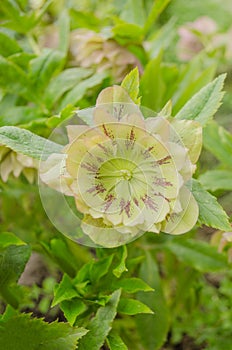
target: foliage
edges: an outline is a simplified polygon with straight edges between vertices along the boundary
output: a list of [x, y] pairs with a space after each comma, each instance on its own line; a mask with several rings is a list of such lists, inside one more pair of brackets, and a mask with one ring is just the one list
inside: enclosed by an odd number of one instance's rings
[[[231, 343], [231, 294], [232, 278], [230, 270], [231, 246], [231, 181], [232, 171], [231, 76], [223, 73], [232, 71], [227, 38], [221, 47], [204, 47], [188, 62], [183, 62], [178, 54], [179, 27], [207, 13], [217, 24], [220, 37], [226, 38], [230, 30], [231, 7], [228, 1], [197, 1], [190, 7], [183, 0], [109, 1], [53, 1], [1, 0], [0, 7], [0, 206], [0, 295], [0, 349], [65, 349], [154, 350], [184, 348], [185, 339], [201, 349], [228, 350]], [[173, 121], [193, 120], [203, 126], [203, 151], [193, 179], [188, 185], [199, 207], [199, 217], [196, 225], [186, 235], [176, 236], [148, 232], [130, 244], [111, 249], [93, 248], [82, 246], [62, 235], [49, 221], [41, 205], [37, 183], [29, 183], [23, 172], [18, 175], [14, 155], [24, 155], [37, 161], [61, 150], [60, 141], [52, 142], [47, 139], [57, 125], [70, 119], [77, 111], [94, 105], [99, 92], [117, 83], [125, 89], [134, 103], [152, 109], [157, 115]], [[89, 30], [102, 37], [101, 47], [107, 47], [112, 42], [116, 51], [125, 56], [111, 56], [107, 50], [101, 62], [108, 62], [100, 71], [94, 61], [100, 52], [79, 61], [72, 54], [72, 34]], [[195, 135], [190, 127], [188, 141], [190, 153], [194, 155]], [[3, 175], [5, 167], [15, 169], [7, 179]], [[120, 68], [128, 73], [118, 82]], [[181, 141], [185, 144], [185, 137], [180, 128]], [[204, 41], [204, 33], [195, 33]], [[88, 121], [83, 114], [83, 124]]]
[[78, 339], [84, 336], [88, 332], [83, 328], [76, 327], [72, 328], [66, 323], [62, 323], [54, 322], [48, 325], [40, 319], [31, 319], [29, 314], [22, 314], [20, 315], [15, 315], [9, 318], [0, 321], [1, 329], [0, 331], [1, 335], [0, 341], [1, 347], [4, 347], [8, 349], [14, 349], [17, 347], [19, 350], [28, 347], [35, 349], [43, 348], [48, 350], [55, 346], [56, 348], [61, 350], [69, 348], [70, 349], [76, 349]]

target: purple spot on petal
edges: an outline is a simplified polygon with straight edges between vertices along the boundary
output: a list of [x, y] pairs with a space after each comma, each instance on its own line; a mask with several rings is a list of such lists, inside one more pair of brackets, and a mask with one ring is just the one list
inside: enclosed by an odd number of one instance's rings
[[136, 140], [136, 136], [134, 131], [134, 127], [132, 127], [130, 132], [131, 133], [127, 134], [127, 141], [126, 139], [125, 143], [127, 150], [130, 146], [132, 149]]
[[129, 201], [125, 202], [125, 201], [123, 198], [120, 203], [120, 209], [121, 207], [120, 216], [123, 212], [124, 210], [128, 218], [131, 216], [130, 212], [131, 206], [131, 202]]
[[144, 151], [142, 153], [145, 159], [150, 158], [151, 157], [150, 152], [151, 151], [154, 149], [154, 146], [151, 146]]
[[92, 187], [88, 190], [86, 191], [89, 193], [93, 193], [95, 192], [94, 196], [95, 195], [96, 195], [100, 193], [104, 193], [106, 190], [103, 185], [99, 183], [99, 184], [96, 185]]
[[112, 204], [115, 199], [114, 195], [110, 194], [108, 194], [105, 199], [106, 202], [104, 210], [105, 210], [105, 212], [107, 211]]
[[119, 122], [121, 120], [124, 108], [124, 105], [121, 105], [120, 103], [120, 105], [116, 107], [115, 105], [114, 108], [114, 117], [116, 117]]
[[96, 172], [98, 169], [99, 168], [95, 165], [91, 163], [82, 163], [81, 166], [81, 168], [83, 168], [91, 172], [97, 173]]
[[105, 135], [111, 139], [114, 139], [114, 136], [113, 131], [108, 128], [108, 130], [105, 124], [102, 124], [103, 130]]
[[99, 144], [96, 145], [103, 150], [104, 154], [108, 156], [108, 155], [112, 155], [112, 151], [111, 153], [110, 149], [99, 143]]
[[155, 185], [163, 187], [168, 187], [173, 186], [171, 182], [165, 180], [165, 178], [161, 178], [155, 177], [155, 181], [152, 183]]
[[141, 198], [147, 208], [149, 208], [154, 211], [156, 212], [157, 210], [158, 209], [156, 204], [150, 196], [146, 195], [145, 196]]
[[163, 165], [171, 163], [169, 161], [171, 158], [171, 156], [169, 155], [164, 158], [157, 161], [158, 166], [159, 165]]
[[170, 199], [166, 198], [162, 193], [158, 192], [157, 193], [155, 192], [152, 194], [155, 196], [161, 197], [167, 201], [168, 202], [170, 202]]
[[129, 138], [131, 142], [133, 141], [134, 142], [136, 137], [135, 136], [134, 128], [132, 128], [130, 134]]
[[138, 207], [139, 206], [139, 202], [138, 202], [137, 198], [134, 197], [133, 200], [136, 206]]

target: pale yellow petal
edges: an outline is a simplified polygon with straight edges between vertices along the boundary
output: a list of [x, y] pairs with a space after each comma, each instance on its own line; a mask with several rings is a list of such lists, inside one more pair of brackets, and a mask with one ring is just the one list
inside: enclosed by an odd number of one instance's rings
[[11, 157], [11, 153], [9, 153], [4, 159], [1, 163], [0, 165], [0, 169], [1, 177], [3, 181], [3, 182], [7, 182], [9, 176], [13, 169], [13, 167]]
[[134, 105], [133, 101], [132, 100], [126, 90], [119, 86], [115, 85], [113, 87], [109, 87], [103, 90], [98, 96], [96, 103], [97, 106], [103, 104], [111, 104], [121, 102], [132, 104]]
[[[168, 142], [167, 145], [167, 146], [172, 157], [176, 168], [178, 171], [182, 169], [185, 165], [188, 160], [188, 153], [187, 149], [180, 145], [176, 143], [172, 142]], [[189, 162], [188, 163], [189, 165]]]
[[13, 175], [17, 178], [21, 173], [23, 169], [23, 165], [17, 160], [17, 155], [16, 153], [12, 151], [10, 155], [11, 158], [12, 168]]
[[85, 125], [69, 125], [65, 128], [67, 128], [67, 131], [69, 142], [71, 142], [78, 137], [90, 129], [89, 126]]
[[175, 208], [169, 219], [164, 224], [162, 231], [168, 233], [175, 235], [186, 233], [192, 229], [196, 223], [198, 218], [199, 210], [198, 205], [195, 199], [192, 194], [186, 187], [182, 187], [180, 191], [180, 199], [181, 205], [183, 209], [181, 213], [175, 213]]
[[150, 117], [145, 120], [146, 127], [147, 131], [153, 134], [159, 135], [161, 137], [162, 141], [166, 142], [170, 140], [170, 124], [168, 120], [162, 117]]
[[102, 219], [92, 219], [88, 214], [82, 221], [81, 226], [85, 234], [89, 236], [94, 243], [107, 248], [111, 248], [119, 246], [125, 244], [130, 241], [134, 239], [138, 236], [138, 230], [133, 230], [136, 232], [128, 233], [122, 233], [117, 230], [117, 227], [112, 227], [105, 225]]
[[53, 154], [45, 161], [40, 163], [40, 177], [42, 181], [50, 187], [58, 191], [67, 195], [72, 195], [72, 192], [69, 187], [73, 180], [66, 172], [65, 162], [66, 158], [66, 155], [62, 154]]
[[178, 144], [180, 139], [184, 146], [188, 149], [188, 153], [191, 161], [192, 163], [196, 163], [198, 159], [201, 152], [202, 144], [202, 129], [201, 125], [197, 122], [192, 120], [180, 120], [172, 119], [171, 123], [172, 127], [173, 125], [174, 131], [172, 135], [172, 142], [177, 142]]
[[36, 177], [36, 170], [33, 168], [24, 168], [22, 172], [26, 178], [29, 183], [32, 184], [34, 181]]

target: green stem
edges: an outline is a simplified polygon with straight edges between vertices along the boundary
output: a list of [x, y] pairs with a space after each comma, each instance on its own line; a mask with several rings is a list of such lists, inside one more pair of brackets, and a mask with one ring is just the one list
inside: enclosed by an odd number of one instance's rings
[[28, 41], [33, 51], [36, 55], [40, 55], [41, 52], [39, 47], [32, 34], [28, 33], [27, 35]]

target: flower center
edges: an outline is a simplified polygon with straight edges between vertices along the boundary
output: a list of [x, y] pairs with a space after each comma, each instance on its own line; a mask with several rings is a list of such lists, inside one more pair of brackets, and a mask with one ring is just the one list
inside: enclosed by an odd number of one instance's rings
[[137, 167], [135, 163], [127, 159], [118, 157], [117, 158], [113, 158], [105, 162], [100, 166], [98, 175], [98, 179], [102, 179], [104, 183], [104, 180], [109, 183], [110, 179], [114, 182], [118, 184], [118, 180], [129, 180], [133, 177], [133, 173], [136, 168]]
[[131, 171], [126, 169], [122, 169], [121, 171], [120, 169], [121, 176], [122, 176], [124, 180], [128, 180], [129, 181], [132, 177], [132, 173]]

